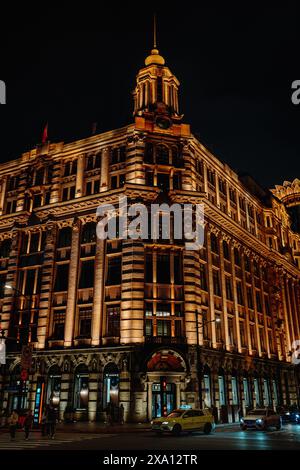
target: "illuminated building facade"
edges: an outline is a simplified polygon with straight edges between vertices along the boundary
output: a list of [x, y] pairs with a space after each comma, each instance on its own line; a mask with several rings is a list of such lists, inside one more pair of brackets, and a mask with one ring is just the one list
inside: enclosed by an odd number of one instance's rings
[[[166, 65], [163, 58], [155, 47], [138, 73], [134, 96], [134, 122], [128, 126], [69, 143], [45, 143], [0, 166], [0, 296], [1, 328], [18, 341], [9, 340], [7, 366], [2, 366], [0, 380], [0, 406], [6, 408], [35, 407], [38, 393], [42, 405], [51, 403], [57, 406], [61, 420], [70, 409], [77, 420], [103, 420], [107, 403], [124, 404], [125, 420], [145, 421], [181, 405], [213, 407], [216, 417], [223, 422], [237, 421], [247, 408], [259, 405], [273, 406], [298, 402], [298, 374], [290, 355], [295, 340], [300, 339], [300, 245], [299, 224], [290, 215], [300, 195], [299, 182], [287, 183], [271, 191], [262, 190], [250, 177], [240, 177], [211, 153], [191, 132], [189, 125], [183, 123], [178, 104], [179, 82]], [[200, 251], [187, 251], [181, 240], [108, 240], [96, 238], [96, 208], [103, 203], [116, 204], [120, 194], [126, 194], [128, 201], [148, 204], [159, 201], [205, 204], [205, 245]], [[20, 381], [20, 348], [29, 343], [34, 346], [32, 365], [26, 382]]]

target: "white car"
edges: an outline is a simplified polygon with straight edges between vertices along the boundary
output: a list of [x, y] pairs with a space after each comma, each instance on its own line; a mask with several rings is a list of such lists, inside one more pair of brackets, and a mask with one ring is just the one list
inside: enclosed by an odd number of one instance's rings
[[258, 408], [251, 411], [249, 411], [247, 415], [240, 420], [240, 426], [242, 430], [252, 429], [265, 430], [271, 427], [275, 427], [277, 430], [281, 430], [281, 416], [272, 409], [268, 408]]

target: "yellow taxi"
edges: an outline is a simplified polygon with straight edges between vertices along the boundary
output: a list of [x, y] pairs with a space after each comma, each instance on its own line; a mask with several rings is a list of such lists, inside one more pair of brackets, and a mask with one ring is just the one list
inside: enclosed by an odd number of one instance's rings
[[208, 409], [199, 410], [201, 409], [188, 409], [182, 408], [174, 410], [165, 417], [155, 418], [151, 422], [151, 429], [158, 434], [165, 432], [169, 432], [177, 436], [183, 431], [191, 432], [201, 431], [209, 435], [215, 427], [214, 418]]

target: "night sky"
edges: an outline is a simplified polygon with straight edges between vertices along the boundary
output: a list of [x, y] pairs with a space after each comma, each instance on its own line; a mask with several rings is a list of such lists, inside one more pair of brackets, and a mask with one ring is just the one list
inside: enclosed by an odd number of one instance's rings
[[131, 94], [135, 84], [135, 76], [152, 46], [152, 14], [156, 9], [158, 20], [158, 45], [166, 63], [181, 82], [180, 93], [181, 112], [185, 114], [184, 121], [190, 123], [193, 133], [217, 156], [237, 171], [250, 173], [261, 185], [270, 187], [300, 176], [300, 106], [293, 105], [291, 99], [291, 83], [300, 78], [299, 62], [300, 28], [300, 16], [295, 7], [277, 8], [254, 8], [247, 10], [244, 1], [240, 9], [195, 7], [193, 2], [181, 2], [179, 8], [176, 3], [166, 2], [168, 9], [147, 7], [147, 13], [142, 3], [128, 3], [122, 8], [111, 2], [111, 6], [104, 7], [100, 4], [86, 8], [69, 3], [71, 11], [49, 9], [33, 14], [20, 12], [18, 21], [14, 16], [2, 17], [0, 79], [5, 80], [7, 88], [7, 104], [0, 107], [0, 158], [2, 162], [16, 158], [40, 142], [44, 125], [49, 121], [49, 137], [51, 141], [68, 141], [88, 136], [91, 132], [93, 122], [98, 121], [98, 132], [121, 127], [131, 122], [133, 105]]

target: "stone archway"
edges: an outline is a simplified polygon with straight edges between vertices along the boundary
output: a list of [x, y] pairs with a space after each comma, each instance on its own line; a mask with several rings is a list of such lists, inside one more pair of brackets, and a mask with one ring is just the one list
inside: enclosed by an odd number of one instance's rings
[[146, 361], [147, 381], [147, 416], [149, 420], [155, 417], [165, 416], [174, 409], [179, 407], [185, 400], [184, 394], [186, 373], [187, 369], [185, 360], [179, 352], [166, 348], [155, 351]]

